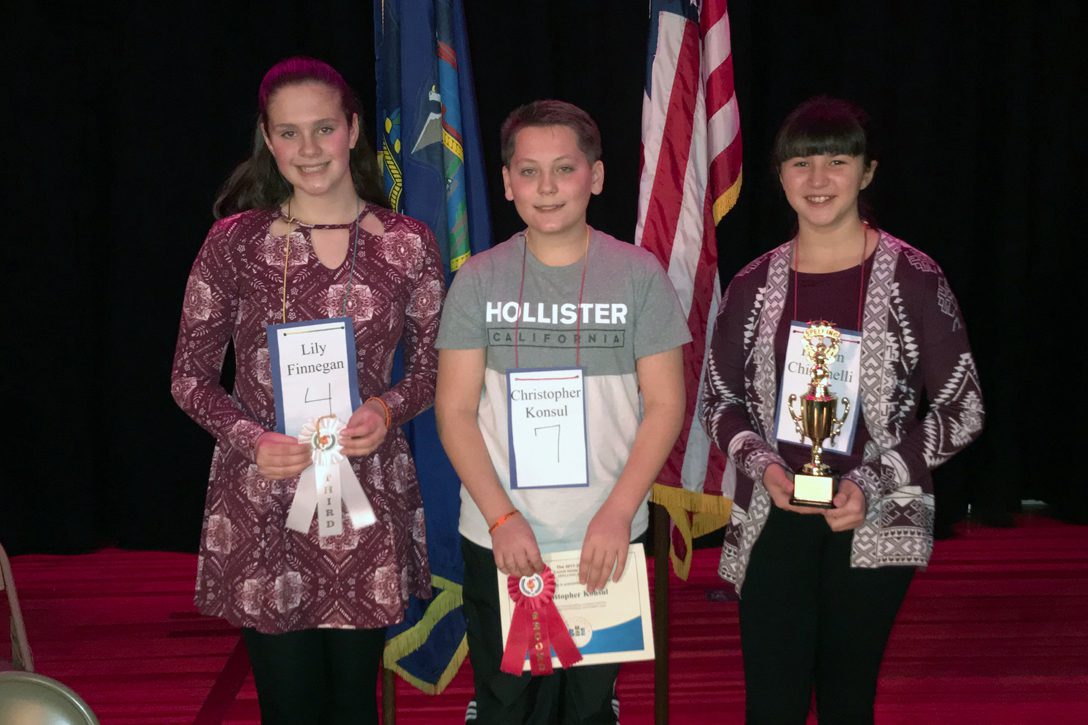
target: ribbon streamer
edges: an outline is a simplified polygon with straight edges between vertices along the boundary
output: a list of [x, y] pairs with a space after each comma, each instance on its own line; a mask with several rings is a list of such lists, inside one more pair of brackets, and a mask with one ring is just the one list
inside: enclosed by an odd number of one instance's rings
[[521, 675], [527, 653], [530, 661], [531, 675], [545, 675], [554, 672], [550, 654], [553, 648], [563, 668], [570, 667], [581, 660], [582, 656], [570, 635], [567, 627], [553, 601], [556, 584], [554, 574], [550, 568], [545, 567], [544, 573], [523, 577], [508, 576], [508, 591], [515, 606], [500, 668], [504, 672], [514, 675]]
[[336, 416], [324, 416], [305, 425], [299, 435], [299, 443], [311, 445], [313, 462], [301, 474], [287, 517], [287, 528], [304, 534], [308, 532], [316, 510], [318, 518], [318, 534], [322, 537], [342, 534], [342, 510], [345, 505], [352, 524], [357, 530], [376, 523], [374, 511], [347, 458], [343, 455], [340, 434], [345, 426]]

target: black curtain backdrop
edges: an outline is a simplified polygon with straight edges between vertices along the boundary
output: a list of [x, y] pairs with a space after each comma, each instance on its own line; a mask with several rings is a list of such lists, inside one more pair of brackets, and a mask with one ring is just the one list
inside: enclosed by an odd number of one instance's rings
[[[130, 548], [195, 549], [200, 526], [212, 440], [173, 405], [169, 376], [184, 282], [208, 226], [216, 189], [250, 146], [258, 81], [272, 62], [295, 52], [316, 55], [336, 65], [374, 108], [372, 6], [357, 0], [270, 1], [257, 4], [198, 2], [186, 3], [18, 4], [8, 11], [7, 40], [10, 56], [6, 184], [4, 398], [11, 464], [0, 498], [0, 539], [11, 552], [77, 552], [110, 543]], [[1085, 521], [1087, 493], [1080, 456], [1088, 430], [1077, 404], [1086, 384], [1082, 325], [1074, 323], [1084, 307], [1084, 253], [1074, 215], [1083, 204], [1085, 58], [1076, 46], [1087, 20], [1080, 0], [1027, 3], [735, 0], [730, 4], [736, 79], [743, 125], [745, 178], [739, 206], [718, 227], [724, 282], [745, 262], [789, 237], [791, 217], [767, 161], [773, 133], [786, 112], [810, 94], [829, 93], [854, 98], [871, 112], [885, 141], [872, 198], [880, 225], [929, 253], [942, 265], [964, 309], [990, 412], [982, 439], [938, 473], [939, 516], [951, 521], [972, 504], [985, 520], [1001, 523], [1027, 498], [1045, 499], [1059, 515]], [[630, 240], [635, 224], [647, 16], [643, 0], [465, 1], [497, 240], [518, 229], [517, 216], [501, 194], [498, 127], [514, 105], [545, 96], [567, 99], [586, 108], [600, 122], [605, 144], [606, 192], [590, 208], [590, 223]]]

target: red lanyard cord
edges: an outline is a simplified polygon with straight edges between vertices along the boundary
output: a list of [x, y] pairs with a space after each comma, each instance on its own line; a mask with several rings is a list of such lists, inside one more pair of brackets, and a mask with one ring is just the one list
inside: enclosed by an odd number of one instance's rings
[[[580, 324], [582, 313], [582, 306], [588, 262], [589, 251], [590, 231], [587, 226], [580, 285], [576, 318], [576, 333], [575, 337], [576, 349], [576, 366], [580, 368]], [[520, 322], [523, 312], [523, 297], [528, 241], [528, 232], [526, 232], [524, 241], [517, 311], [515, 322], [514, 350], [515, 354], [515, 368], [519, 368], [519, 352], [518, 345]]]
[[[861, 332], [863, 319], [864, 299], [864, 292], [866, 276], [865, 271], [868, 224], [864, 225], [865, 232], [863, 240], [858, 293], [857, 331]], [[798, 300], [800, 296], [800, 290], [798, 280], [797, 242], [796, 237], [793, 242], [791, 253], [793, 265], [794, 290], [793, 311], [793, 320], [799, 320], [798, 313]]]

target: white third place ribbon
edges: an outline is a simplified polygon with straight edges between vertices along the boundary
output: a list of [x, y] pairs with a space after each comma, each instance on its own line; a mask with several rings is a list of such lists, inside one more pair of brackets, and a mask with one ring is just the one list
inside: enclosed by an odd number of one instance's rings
[[302, 533], [308, 533], [316, 508], [318, 520], [318, 534], [323, 537], [342, 534], [342, 510], [345, 505], [354, 528], [359, 529], [375, 524], [376, 519], [373, 509], [347, 458], [343, 455], [340, 434], [345, 426], [336, 416], [323, 416], [303, 426], [298, 439], [300, 443], [311, 445], [313, 463], [302, 472], [287, 518], [287, 528]]

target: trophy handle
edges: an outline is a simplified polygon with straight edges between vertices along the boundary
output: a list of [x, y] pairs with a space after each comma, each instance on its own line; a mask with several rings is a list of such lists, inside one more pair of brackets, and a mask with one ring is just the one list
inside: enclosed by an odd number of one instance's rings
[[787, 404], [788, 410], [795, 425], [795, 429], [799, 436], [802, 444], [806, 436], [802, 426], [802, 416], [794, 411], [794, 403], [798, 398], [797, 394], [792, 394], [788, 397]]
[[843, 412], [842, 417], [833, 419], [833, 425], [830, 437], [830, 443], [834, 445], [836, 437], [841, 431], [843, 425], [847, 419], [850, 411], [850, 403], [848, 398], [840, 398], [843, 405]]

